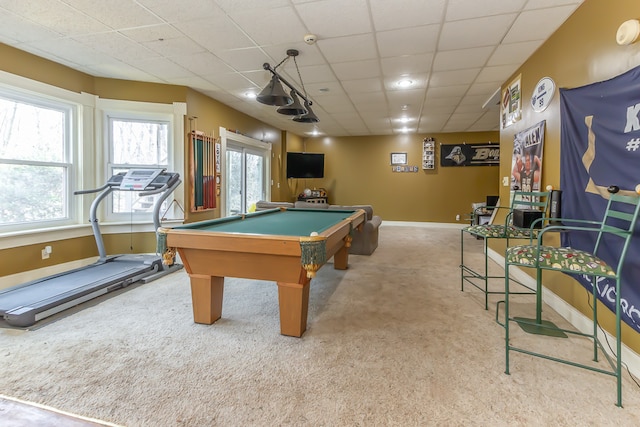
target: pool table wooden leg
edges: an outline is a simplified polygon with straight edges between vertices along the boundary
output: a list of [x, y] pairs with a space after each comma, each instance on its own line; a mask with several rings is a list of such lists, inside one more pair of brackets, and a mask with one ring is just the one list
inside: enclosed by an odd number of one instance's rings
[[279, 305], [281, 333], [283, 335], [299, 337], [305, 332], [307, 324], [310, 279], [306, 278], [306, 272], [303, 270], [301, 274], [303, 275], [302, 284], [294, 283], [277, 282], [278, 287]]
[[224, 283], [224, 277], [211, 276], [207, 275], [190, 274], [191, 290], [194, 322], [204, 324], [212, 324], [221, 317], [222, 310]]
[[346, 270], [348, 267], [348, 252], [349, 248], [344, 244], [334, 255], [334, 269], [342, 270]]

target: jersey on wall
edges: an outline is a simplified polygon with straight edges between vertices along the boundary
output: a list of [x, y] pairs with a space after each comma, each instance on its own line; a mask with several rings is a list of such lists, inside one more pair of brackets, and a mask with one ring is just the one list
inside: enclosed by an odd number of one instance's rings
[[[560, 89], [561, 103], [561, 183], [563, 217], [600, 221], [606, 208], [608, 197], [607, 188], [612, 185], [618, 186], [621, 193], [633, 194], [635, 186], [640, 183], [640, 175], [638, 167], [640, 160], [640, 66], [610, 80], [572, 89]], [[623, 308], [622, 319], [640, 333], [640, 244], [638, 226], [631, 242], [622, 271], [621, 308]], [[562, 234], [562, 244], [587, 251], [593, 250], [595, 243], [595, 233], [585, 233], [567, 232]], [[615, 311], [615, 285], [611, 280], [597, 280], [596, 284], [600, 300], [611, 309]], [[616, 265], [618, 250], [612, 249], [600, 256], [611, 265]], [[586, 277], [576, 276], [577, 280], [587, 289], [592, 290], [593, 285]]]

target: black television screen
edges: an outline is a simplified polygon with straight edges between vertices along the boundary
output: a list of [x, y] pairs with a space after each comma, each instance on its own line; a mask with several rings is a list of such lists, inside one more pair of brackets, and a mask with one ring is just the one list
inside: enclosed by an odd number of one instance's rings
[[287, 155], [287, 178], [323, 178], [324, 174], [324, 153], [310, 153], [288, 152]]

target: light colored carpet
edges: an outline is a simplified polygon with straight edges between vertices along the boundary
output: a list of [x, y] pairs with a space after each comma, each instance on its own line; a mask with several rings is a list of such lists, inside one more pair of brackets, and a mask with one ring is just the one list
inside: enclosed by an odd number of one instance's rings
[[[280, 336], [276, 283], [234, 279], [226, 280], [223, 318], [212, 326], [193, 324], [188, 276], [183, 270], [162, 279], [90, 304], [87, 308], [30, 331], [0, 328], [0, 393], [125, 426], [519, 426], [640, 426], [640, 391], [626, 373], [623, 389], [624, 409], [615, 407], [615, 378], [523, 355], [512, 353], [512, 375], [504, 374], [504, 329], [494, 322], [496, 296], [492, 297], [489, 311], [483, 310], [483, 299], [478, 291], [460, 291], [459, 255], [460, 230], [382, 225], [380, 232], [380, 246], [372, 256], [350, 256], [350, 270], [338, 272], [328, 263], [311, 283], [308, 329], [301, 339]], [[572, 353], [590, 355], [589, 346], [579, 341], [517, 334], [513, 339], [554, 347], [570, 342]], [[480, 261], [481, 243], [468, 236], [469, 260]], [[520, 297], [517, 306], [528, 311], [532, 297]]]

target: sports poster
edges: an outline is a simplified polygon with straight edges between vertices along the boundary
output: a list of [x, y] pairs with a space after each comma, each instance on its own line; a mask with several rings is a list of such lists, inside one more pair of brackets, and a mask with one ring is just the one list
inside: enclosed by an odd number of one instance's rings
[[521, 77], [520, 75], [515, 79], [502, 91], [501, 104], [501, 124], [503, 130], [521, 119], [522, 114], [521, 97]]
[[500, 160], [500, 148], [499, 144], [490, 144], [442, 144], [440, 148], [441, 153], [440, 166], [499, 166]]
[[[640, 179], [640, 66], [610, 80], [572, 89], [560, 89], [561, 103], [561, 170], [560, 181], [562, 192], [562, 217], [601, 221], [608, 202], [608, 187], [614, 185], [619, 187], [622, 193], [635, 194], [634, 190]], [[640, 226], [637, 226], [625, 259], [622, 276], [621, 304], [623, 321], [640, 333], [640, 240]], [[570, 231], [562, 234], [562, 245], [592, 252], [595, 246], [596, 233], [580, 233]], [[615, 280], [597, 278], [595, 282], [599, 299], [611, 310], [615, 311]], [[610, 239], [598, 255], [611, 265], [617, 265], [621, 239]], [[591, 293], [594, 285], [590, 277], [575, 275], [576, 279]]]
[[515, 135], [511, 172], [511, 190], [530, 191], [540, 191], [542, 171], [543, 152], [545, 125], [545, 121], [542, 121], [537, 124]]

